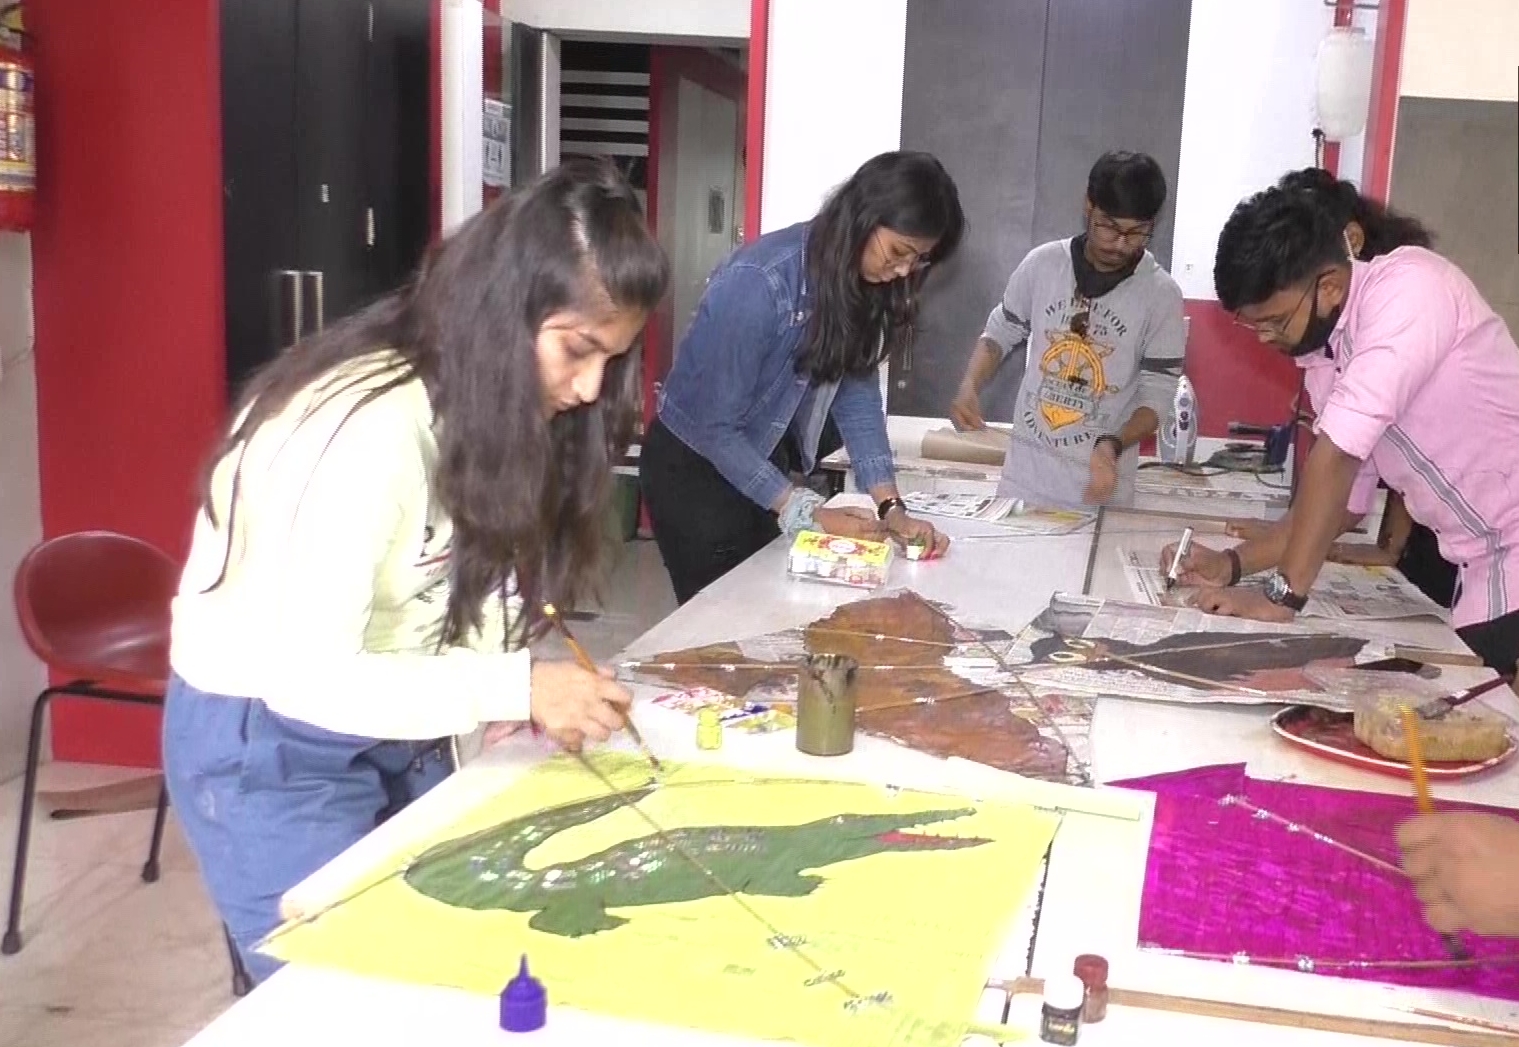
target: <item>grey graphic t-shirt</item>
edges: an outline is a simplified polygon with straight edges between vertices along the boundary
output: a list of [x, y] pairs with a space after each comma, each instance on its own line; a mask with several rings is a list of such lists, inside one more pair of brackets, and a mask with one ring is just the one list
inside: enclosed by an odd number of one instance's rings
[[[1070, 239], [1047, 243], [1030, 252], [1010, 277], [1002, 303], [991, 311], [983, 336], [1008, 355], [1020, 355], [1023, 369], [1009, 448], [998, 493], [1034, 507], [1082, 508], [1094, 441], [1104, 435], [1116, 435], [1139, 407], [1150, 406], [1163, 422], [1169, 414], [1184, 361], [1185, 329], [1180, 288], [1147, 251], [1131, 275], [1101, 297], [1089, 299], [1077, 293]], [[1131, 446], [1120, 459], [1118, 486], [1108, 505], [1132, 505], [1138, 449]]]

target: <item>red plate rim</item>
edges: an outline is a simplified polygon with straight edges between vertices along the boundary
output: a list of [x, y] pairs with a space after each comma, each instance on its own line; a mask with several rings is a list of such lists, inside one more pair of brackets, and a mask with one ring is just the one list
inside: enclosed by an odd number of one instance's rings
[[[1280, 710], [1270, 721], [1273, 732], [1289, 744], [1329, 760], [1400, 778], [1411, 778], [1411, 767], [1406, 763], [1382, 757], [1368, 757], [1296, 735], [1285, 728], [1282, 721], [1291, 714], [1297, 714], [1314, 707], [1305, 705], [1293, 705]], [[1460, 764], [1444, 763], [1433, 763], [1425, 765], [1428, 778], [1450, 780], [1473, 776], [1508, 761], [1519, 749], [1510, 735], [1508, 745], [1504, 752], [1481, 762]]]

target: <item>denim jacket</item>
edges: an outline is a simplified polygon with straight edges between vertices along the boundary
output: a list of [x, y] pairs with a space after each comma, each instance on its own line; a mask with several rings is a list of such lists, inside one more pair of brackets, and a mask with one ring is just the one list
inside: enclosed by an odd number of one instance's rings
[[[736, 251], [713, 271], [658, 400], [658, 417], [672, 434], [707, 460], [738, 490], [765, 509], [773, 507], [792, 484], [769, 458], [791, 425], [811, 381], [795, 369], [812, 303], [805, 284], [804, 247], [807, 228], [805, 222], [770, 234]], [[848, 450], [858, 486], [865, 490], [893, 481], [895, 476], [878, 376], [844, 376], [829, 409]], [[800, 448], [803, 468], [809, 472], [816, 464], [816, 441]]]

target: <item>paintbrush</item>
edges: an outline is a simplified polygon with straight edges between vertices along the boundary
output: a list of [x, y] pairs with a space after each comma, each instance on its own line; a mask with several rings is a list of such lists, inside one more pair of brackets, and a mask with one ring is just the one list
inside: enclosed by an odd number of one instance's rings
[[1452, 710], [1484, 694], [1508, 683], [1507, 679], [1500, 677], [1455, 694], [1432, 700], [1417, 707], [1416, 711], [1421, 719], [1430, 720], [1439, 719]]
[[[543, 610], [545, 617], [554, 624], [561, 634], [581, 667], [592, 674], [600, 672], [595, 663], [574, 637], [552, 603], [544, 603]], [[625, 715], [625, 727], [627, 731], [656, 772], [663, 771], [662, 764], [652, 752], [633, 722], [630, 713]]]
[[[1422, 753], [1418, 713], [1413, 707], [1403, 706], [1401, 712], [1409, 763], [1417, 805], [1421, 814], [1432, 814], [1435, 810], [1430, 792]], [[1471, 956], [1457, 935], [1450, 933], [1441, 933], [1441, 939], [1450, 957], [1455, 960], [1468, 960]]]

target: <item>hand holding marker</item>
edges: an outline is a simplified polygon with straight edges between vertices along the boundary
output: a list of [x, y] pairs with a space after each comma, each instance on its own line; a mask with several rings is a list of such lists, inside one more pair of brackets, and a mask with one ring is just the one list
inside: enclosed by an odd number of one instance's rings
[[1184, 529], [1182, 536], [1177, 545], [1172, 563], [1166, 575], [1165, 588], [1169, 593], [1178, 583], [1181, 571], [1186, 560], [1194, 534], [1193, 529], [1189, 527]]

